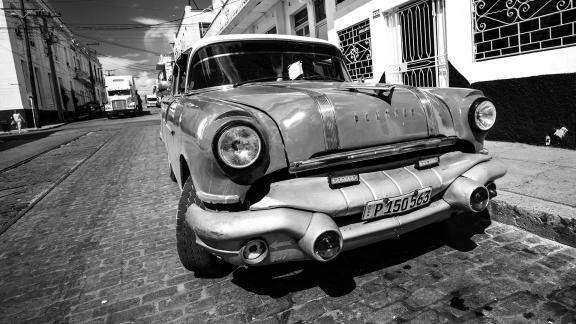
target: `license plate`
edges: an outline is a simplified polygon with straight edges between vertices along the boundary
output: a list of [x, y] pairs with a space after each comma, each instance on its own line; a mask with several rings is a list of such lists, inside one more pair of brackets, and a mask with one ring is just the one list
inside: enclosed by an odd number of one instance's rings
[[428, 187], [406, 194], [398, 196], [386, 198], [368, 202], [365, 207], [362, 218], [364, 220], [401, 213], [424, 205], [430, 203], [432, 189]]

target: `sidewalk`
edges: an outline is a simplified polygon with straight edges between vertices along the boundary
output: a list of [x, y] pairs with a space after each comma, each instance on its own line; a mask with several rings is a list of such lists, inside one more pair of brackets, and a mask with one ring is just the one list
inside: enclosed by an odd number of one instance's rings
[[11, 130], [7, 132], [0, 131], [0, 140], [1, 142], [3, 138], [5, 139], [9, 137], [18, 136], [22, 136], [28, 134], [45, 131], [51, 129], [60, 127], [67, 124], [66, 122], [64, 123], [52, 124], [43, 126], [37, 129], [32, 127], [26, 128], [21, 129], [21, 134], [18, 133], [18, 130]]
[[576, 247], [576, 151], [571, 150], [515, 143], [499, 142], [486, 142], [486, 147], [492, 155], [504, 162], [508, 167], [508, 173], [502, 178], [496, 181], [498, 188], [498, 195], [493, 201], [490, 208], [492, 218], [498, 221], [519, 227], [541, 236], [572, 246]]

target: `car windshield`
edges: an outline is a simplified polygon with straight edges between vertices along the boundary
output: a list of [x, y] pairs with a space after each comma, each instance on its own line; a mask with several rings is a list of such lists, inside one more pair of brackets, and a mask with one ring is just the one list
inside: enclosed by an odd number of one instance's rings
[[108, 91], [108, 95], [110, 96], [123, 95], [130, 95], [130, 90], [110, 90], [112, 91]]
[[200, 49], [194, 55], [190, 64], [190, 76], [188, 80], [188, 90], [231, 84], [238, 85], [249, 82], [268, 81], [312, 80], [327, 81], [349, 81], [350, 79], [343, 63], [341, 54], [337, 48], [326, 44], [291, 41], [281, 41], [259, 40], [248, 41], [244, 40], [213, 44]]

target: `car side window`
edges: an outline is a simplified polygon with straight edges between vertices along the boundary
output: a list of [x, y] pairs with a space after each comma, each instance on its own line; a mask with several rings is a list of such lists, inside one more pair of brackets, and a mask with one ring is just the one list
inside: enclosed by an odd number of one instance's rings
[[172, 95], [173, 95], [177, 93], [177, 85], [179, 69], [177, 65], [174, 65], [173, 71], [171, 79], [172, 87], [171, 85]]
[[185, 92], [186, 80], [186, 67], [188, 56], [188, 54], [182, 54], [176, 62], [175, 69], [176, 67], [178, 68], [177, 75], [175, 72], [175, 85], [176, 85], [175, 89], [175, 93], [179, 94], [183, 94]]

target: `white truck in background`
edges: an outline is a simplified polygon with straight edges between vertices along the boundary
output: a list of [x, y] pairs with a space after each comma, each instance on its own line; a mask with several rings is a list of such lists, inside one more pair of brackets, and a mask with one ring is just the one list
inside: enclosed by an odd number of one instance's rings
[[108, 102], [105, 106], [105, 111], [106, 115], [109, 119], [115, 116], [126, 115], [139, 115], [142, 111], [142, 104], [135, 87], [133, 76], [129, 75], [123, 76], [106, 76], [105, 79], [106, 91], [108, 99]]
[[146, 95], [146, 100], [145, 98], [146, 104], [147, 108], [152, 107], [159, 107], [159, 102], [157, 96], [154, 94], [148, 94], [150, 95]]

